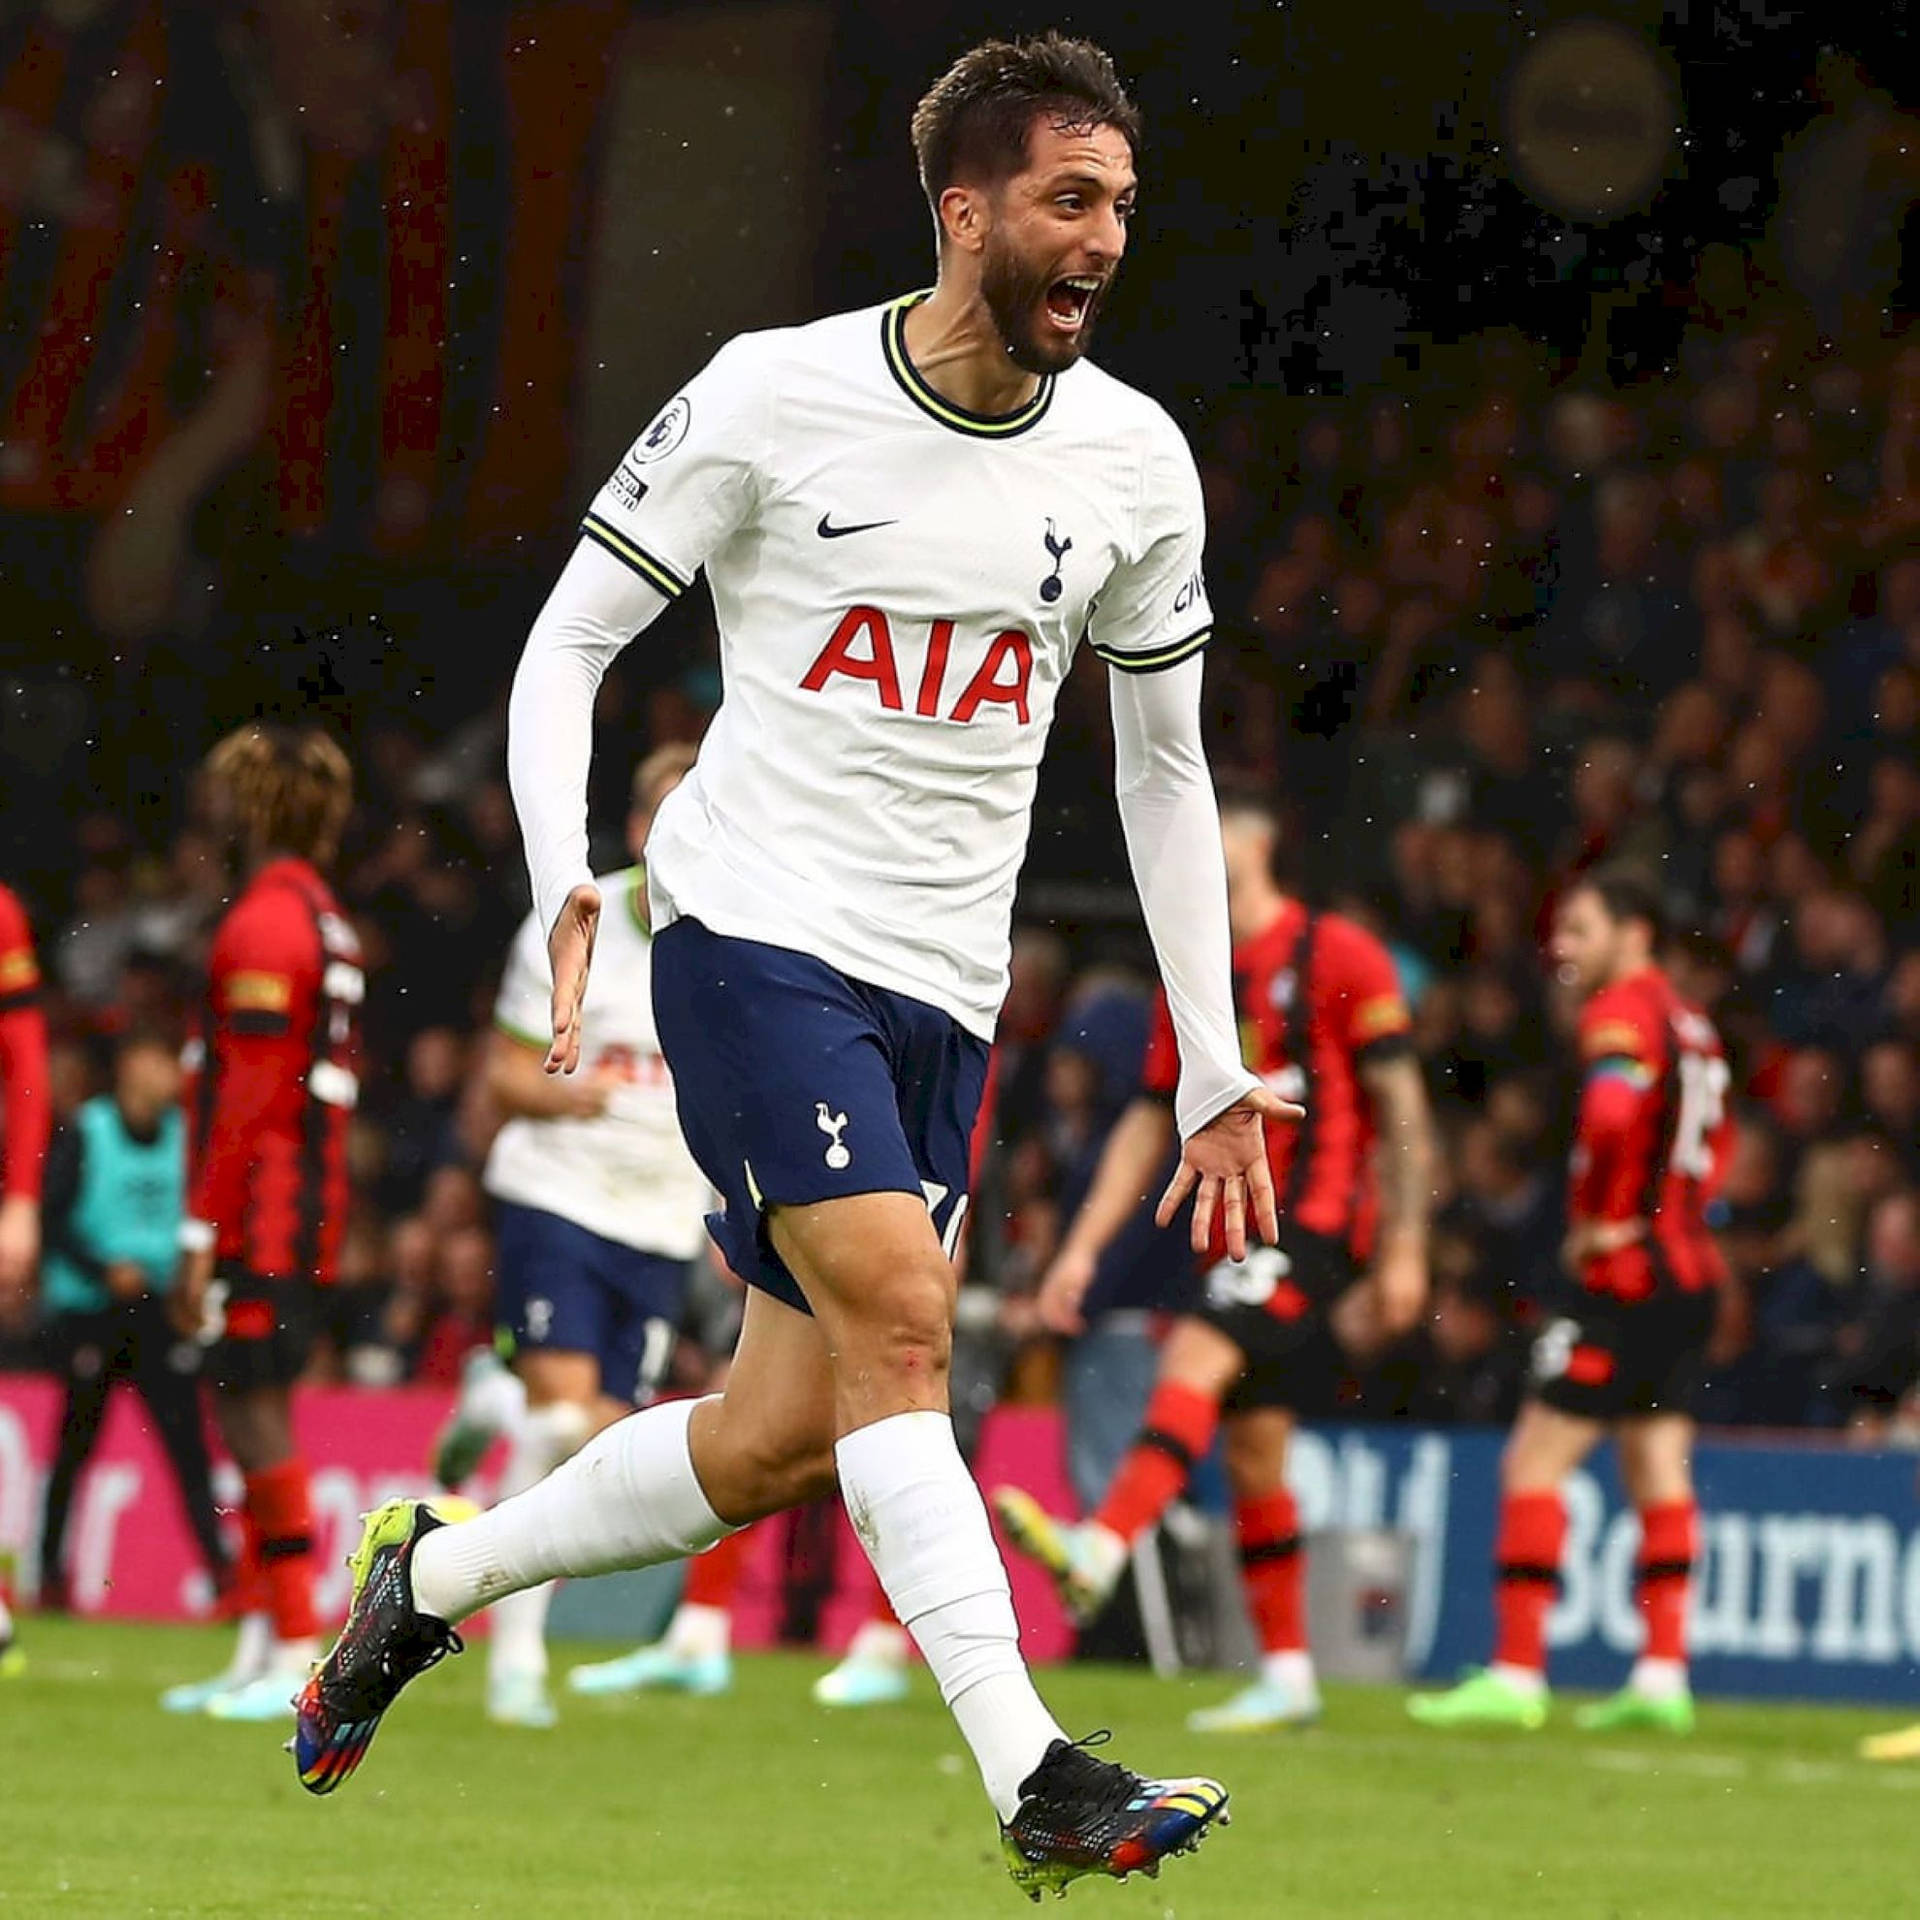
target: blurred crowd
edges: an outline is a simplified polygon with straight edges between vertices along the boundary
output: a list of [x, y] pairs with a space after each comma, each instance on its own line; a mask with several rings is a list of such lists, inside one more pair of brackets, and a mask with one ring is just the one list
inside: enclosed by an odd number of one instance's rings
[[[1671, 375], [1615, 391], [1573, 381], [1545, 390], [1515, 342], [1491, 337], [1462, 352], [1428, 405], [1389, 400], [1319, 411], [1290, 437], [1263, 431], [1253, 411], [1218, 422], [1206, 452], [1215, 591], [1237, 634], [1216, 690], [1223, 755], [1286, 791], [1303, 822], [1297, 850], [1308, 886], [1376, 927], [1401, 960], [1448, 1152], [1435, 1259], [1438, 1311], [1431, 1335], [1451, 1366], [1525, 1320], [1551, 1260], [1569, 1078], [1543, 986], [1538, 939], [1556, 890], [1601, 859], [1657, 870], [1684, 938], [1676, 971], [1722, 1027], [1735, 1063], [1740, 1148], [1720, 1221], [1736, 1268], [1704, 1412], [1725, 1423], [1885, 1425], [1920, 1369], [1920, 461], [1920, 347], [1864, 329], [1835, 339], [1749, 255], [1704, 262]], [[1471, 1366], [1458, 1392], [1511, 1395]], [[1410, 1389], [1379, 1379], [1361, 1391], [1399, 1405]]]
[[[1895, 1427], [1920, 1369], [1920, 345], [1892, 319], [1915, 186], [1910, 118], [1856, 76], [1818, 101], [1765, 245], [1708, 245], [1678, 281], [1642, 273], [1581, 310], [1584, 360], [1502, 330], [1402, 353], [1390, 377], [1340, 400], [1237, 388], [1190, 420], [1209, 512], [1214, 758], [1286, 802], [1296, 885], [1375, 928], [1401, 965], [1443, 1140], [1431, 1318], [1411, 1342], [1375, 1352], [1358, 1326], [1326, 1411], [1486, 1420], [1509, 1412], [1555, 1267], [1572, 1076], [1540, 960], [1543, 920], [1570, 874], [1617, 857], [1657, 870], [1685, 936], [1677, 968], [1727, 1036], [1739, 1095], [1739, 1147], [1721, 1223], [1735, 1268], [1702, 1412], [1725, 1424]], [[30, 899], [50, 982], [60, 1112], [102, 1084], [117, 1033], [182, 1030], [229, 876], [204, 798], [185, 789], [213, 685], [292, 697], [349, 732], [361, 790], [338, 880], [369, 957], [367, 1100], [354, 1134], [358, 1199], [324, 1365], [355, 1381], [447, 1380], [487, 1330], [492, 1248], [477, 1172], [493, 1127], [477, 1067], [499, 964], [528, 898], [502, 766], [505, 677], [514, 642], [565, 545], [572, 367], [539, 357], [579, 334], [571, 277], [510, 248], [580, 249], [569, 221], [513, 221], [511, 208], [589, 158], [584, 139], [550, 155], [525, 133], [568, 116], [522, 111], [603, 75], [618, 8], [562, 5], [536, 42], [513, 5], [474, 12], [489, 115], [452, 108], [450, 49], [411, 37], [418, 9], [367, 9], [401, 38], [409, 86], [385, 85], [372, 42], [295, 5], [166, 7], [143, 0], [75, 49], [99, 67], [93, 105], [71, 123], [0, 107], [0, 208], [47, 315], [28, 367], [0, 358], [16, 404], [0, 455], [0, 575], [22, 676], [0, 708], [6, 872]], [[1000, 1293], [1016, 1391], [1046, 1391], [1044, 1349], [1023, 1310], [1141, 1068], [1149, 983], [1106, 784], [1103, 676], [1084, 660], [1067, 686], [1041, 801], [1003, 1042], [1002, 1096], [972, 1274]], [[593, 810], [612, 866], [629, 769], [647, 747], [698, 737], [719, 687], [697, 609], [666, 623], [604, 689]], [[150, 289], [98, 330], [61, 290], [137, 217], [154, 225]], [[0, 50], [14, 76], [37, 73], [89, 8], [25, 8]], [[507, 302], [497, 329], [459, 332], [434, 289], [367, 275], [441, 245], [455, 323]], [[1147, 1311], [1179, 1284], [1183, 1262], [1149, 1241], [1111, 1310]], [[507, 159], [472, 206], [453, 206], [437, 166], [464, 140]], [[316, 639], [291, 631], [316, 603], [364, 620]], [[386, 313], [383, 353], [354, 358]]]
[[[1842, 357], [1748, 285], [1737, 314], [1704, 314], [1685, 345], [1685, 378], [1621, 393], [1529, 392], [1496, 342], [1443, 409], [1378, 403], [1320, 410], [1291, 438], [1263, 430], [1255, 408], [1223, 413], [1203, 445], [1220, 625], [1213, 698], [1220, 764], [1266, 781], [1291, 804], [1297, 884], [1380, 932], [1402, 967], [1444, 1144], [1429, 1325], [1392, 1352], [1355, 1348], [1327, 1411], [1477, 1420], [1506, 1414], [1554, 1279], [1572, 1076], [1541, 961], [1542, 920], [1567, 877], [1602, 859], [1631, 858], [1660, 872], [1684, 936], [1674, 964], [1728, 1038], [1739, 1097], [1739, 1147], [1720, 1222], [1736, 1268], [1703, 1411], [1723, 1424], [1887, 1426], [1920, 1371], [1920, 347], [1880, 345]], [[359, 1193], [329, 1364], [359, 1381], [447, 1380], [486, 1330], [491, 1246], [476, 1172], [493, 1124], [474, 1068], [498, 966], [527, 899], [501, 763], [499, 698], [443, 739], [375, 729], [360, 752], [361, 799], [339, 877], [370, 954], [370, 1100], [355, 1134]], [[1003, 1038], [1003, 1093], [974, 1275], [1007, 1295], [1004, 1328], [1028, 1335], [1022, 1311], [1141, 1067], [1149, 982], [1126, 941], [1031, 923], [1021, 929]], [[71, 905], [44, 940], [57, 999], [60, 1102], [69, 1109], [97, 1072], [92, 1047], [121, 1028], [179, 1020], [225, 881], [217, 839], [193, 801], [164, 856], [144, 854], [115, 816], [86, 818]], [[700, 730], [702, 703], [680, 691], [631, 708], [613, 688], [601, 819], [617, 822], [622, 743]], [[1180, 1261], [1164, 1244], [1143, 1254], [1126, 1306], [1178, 1286]], [[1100, 687], [1089, 672], [1069, 705], [1085, 748]]]

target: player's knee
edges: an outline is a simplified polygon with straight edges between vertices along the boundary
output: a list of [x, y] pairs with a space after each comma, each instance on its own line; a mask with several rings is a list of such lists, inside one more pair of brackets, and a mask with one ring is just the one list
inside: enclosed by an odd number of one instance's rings
[[1509, 1445], [1501, 1455], [1499, 1474], [1500, 1489], [1505, 1496], [1557, 1491], [1563, 1476], [1558, 1462], [1528, 1447]]
[[1221, 1401], [1247, 1369], [1247, 1357], [1235, 1341], [1210, 1324], [1193, 1316], [1177, 1321], [1161, 1355], [1157, 1378], [1161, 1383], [1175, 1383]]
[[950, 1362], [952, 1342], [952, 1293], [949, 1273], [930, 1268], [898, 1271], [875, 1289], [837, 1347], [836, 1360], [910, 1384], [915, 1381], [945, 1379]]
[[1285, 1482], [1286, 1442], [1284, 1428], [1277, 1435], [1241, 1421], [1228, 1421], [1223, 1434], [1224, 1463], [1233, 1492], [1240, 1498], [1254, 1498], [1279, 1489]]
[[229, 1453], [243, 1473], [268, 1472], [296, 1456], [289, 1415], [277, 1396], [251, 1391], [222, 1393], [215, 1402], [220, 1433]]

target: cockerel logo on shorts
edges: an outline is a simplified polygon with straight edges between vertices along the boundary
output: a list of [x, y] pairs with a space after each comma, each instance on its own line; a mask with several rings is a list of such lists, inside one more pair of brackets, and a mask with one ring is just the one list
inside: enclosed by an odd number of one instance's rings
[[816, 1123], [821, 1132], [829, 1136], [830, 1142], [824, 1153], [825, 1165], [836, 1171], [844, 1169], [850, 1165], [852, 1157], [850, 1150], [843, 1144], [840, 1137], [850, 1122], [845, 1112], [835, 1115], [830, 1113], [827, 1103], [819, 1101], [816, 1105]]

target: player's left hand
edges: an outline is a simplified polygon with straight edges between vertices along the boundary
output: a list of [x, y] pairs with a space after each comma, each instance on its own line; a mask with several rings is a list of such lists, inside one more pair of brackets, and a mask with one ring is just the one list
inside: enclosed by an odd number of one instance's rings
[[552, 1041], [543, 1064], [546, 1073], [573, 1073], [579, 1064], [581, 1045], [581, 1012], [601, 909], [601, 895], [596, 887], [584, 883], [571, 889], [550, 933], [548, 943], [553, 988], [551, 1005]]
[[1258, 1086], [1182, 1143], [1180, 1162], [1156, 1210], [1156, 1223], [1167, 1226], [1189, 1193], [1195, 1194], [1191, 1239], [1195, 1252], [1208, 1252], [1216, 1212], [1223, 1218], [1228, 1257], [1243, 1261], [1248, 1246], [1247, 1215], [1250, 1197], [1258, 1236], [1272, 1245], [1278, 1238], [1277, 1206], [1265, 1149], [1264, 1122], [1270, 1119], [1292, 1121], [1304, 1118], [1305, 1109]]
[[1404, 1239], [1390, 1239], [1380, 1246], [1370, 1276], [1378, 1318], [1378, 1330], [1383, 1340], [1391, 1340], [1413, 1329], [1420, 1321], [1427, 1302], [1429, 1286], [1428, 1267], [1424, 1246]]
[[1569, 1227], [1562, 1244], [1562, 1259], [1567, 1272], [1578, 1277], [1588, 1263], [1636, 1245], [1646, 1237], [1649, 1225], [1643, 1218], [1617, 1220], [1576, 1220]]

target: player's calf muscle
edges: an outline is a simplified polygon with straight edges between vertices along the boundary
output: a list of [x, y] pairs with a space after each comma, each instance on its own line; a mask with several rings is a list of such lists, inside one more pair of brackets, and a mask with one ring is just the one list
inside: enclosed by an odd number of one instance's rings
[[833, 1492], [836, 1480], [831, 1431], [808, 1424], [775, 1425], [722, 1398], [696, 1409], [690, 1432], [690, 1448], [695, 1474], [711, 1507], [728, 1524], [737, 1526]]

